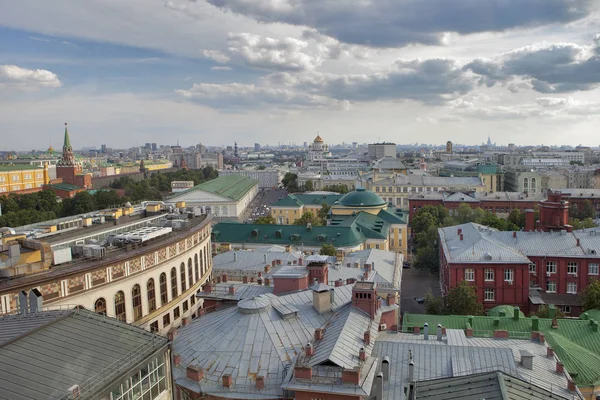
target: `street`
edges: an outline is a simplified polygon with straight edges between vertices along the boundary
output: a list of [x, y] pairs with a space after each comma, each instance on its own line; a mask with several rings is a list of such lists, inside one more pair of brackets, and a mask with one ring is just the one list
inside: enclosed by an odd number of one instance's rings
[[256, 196], [248, 206], [240, 218], [241, 221], [246, 221], [250, 222], [262, 216], [270, 215], [270, 206], [278, 201], [278, 200], [287, 196], [287, 191], [284, 189], [262, 189]]
[[401, 288], [401, 313], [424, 313], [425, 309], [424, 304], [420, 304], [413, 298], [424, 298], [426, 294], [430, 289], [434, 295], [439, 296], [441, 292], [439, 285], [439, 276], [436, 274], [431, 274], [429, 271], [412, 268], [403, 269]]

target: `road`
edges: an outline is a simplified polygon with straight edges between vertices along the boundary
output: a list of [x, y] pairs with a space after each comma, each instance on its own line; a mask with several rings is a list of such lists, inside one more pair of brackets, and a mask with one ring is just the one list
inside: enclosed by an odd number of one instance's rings
[[244, 212], [240, 220], [245, 221], [254, 220], [262, 216], [270, 215], [270, 210], [267, 210], [270, 206], [278, 201], [278, 200], [287, 196], [287, 191], [284, 189], [262, 189], [256, 196]]
[[432, 293], [438, 297], [441, 293], [439, 283], [439, 275], [429, 273], [429, 271], [412, 268], [403, 269], [401, 288], [401, 313], [425, 313], [424, 304], [419, 304], [413, 298], [424, 298], [425, 294], [431, 289]]

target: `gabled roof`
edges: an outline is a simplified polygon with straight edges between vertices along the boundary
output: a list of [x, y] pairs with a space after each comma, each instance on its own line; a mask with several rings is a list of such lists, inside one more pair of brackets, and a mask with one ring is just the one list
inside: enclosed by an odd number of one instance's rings
[[471, 196], [467, 194], [460, 192], [456, 192], [446, 196], [444, 200], [447, 202], [452, 202], [471, 203], [478, 203], [479, 201]]
[[252, 179], [248, 177], [240, 175], [230, 175], [217, 178], [197, 185], [192, 188], [171, 197], [170, 200], [173, 200], [183, 195], [196, 191], [203, 191], [234, 200], [240, 200], [245, 195], [254, 187], [258, 185], [258, 180]]

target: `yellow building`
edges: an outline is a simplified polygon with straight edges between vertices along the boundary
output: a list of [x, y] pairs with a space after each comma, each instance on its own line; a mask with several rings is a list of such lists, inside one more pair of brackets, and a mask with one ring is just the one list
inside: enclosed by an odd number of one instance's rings
[[340, 194], [291, 194], [271, 206], [271, 215], [279, 225], [288, 224], [292, 224], [305, 213], [309, 212], [316, 216], [324, 204], [331, 207], [344, 196]]
[[0, 165], [0, 194], [15, 192], [32, 189], [40, 188], [49, 182], [49, 177], [47, 164], [42, 168], [30, 165]]

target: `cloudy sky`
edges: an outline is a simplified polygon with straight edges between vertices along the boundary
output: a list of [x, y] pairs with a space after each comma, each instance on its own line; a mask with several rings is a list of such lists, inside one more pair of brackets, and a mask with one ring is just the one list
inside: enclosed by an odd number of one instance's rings
[[25, 150], [61, 146], [63, 122], [69, 122], [73, 146], [127, 147], [146, 142], [219, 145], [237, 143], [245, 145], [312, 141], [318, 130], [328, 143], [390, 141], [401, 143], [482, 143], [490, 135], [496, 143], [600, 145], [600, 3], [596, 0], [124, 0], [0, 0], [0, 127], [3, 149]]

